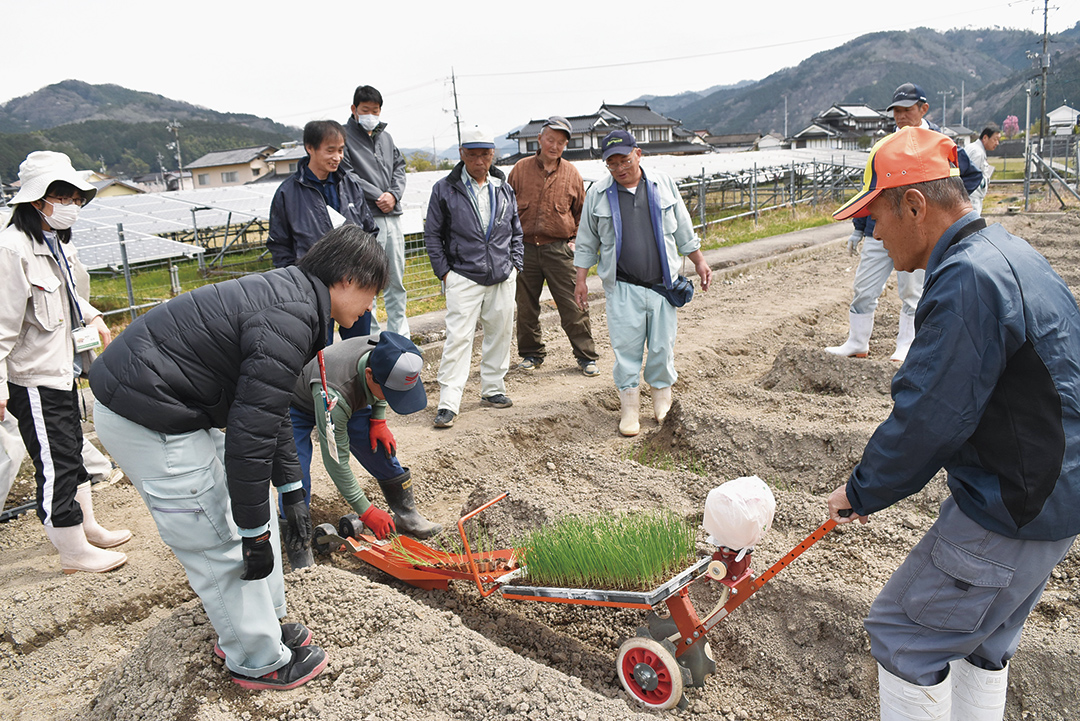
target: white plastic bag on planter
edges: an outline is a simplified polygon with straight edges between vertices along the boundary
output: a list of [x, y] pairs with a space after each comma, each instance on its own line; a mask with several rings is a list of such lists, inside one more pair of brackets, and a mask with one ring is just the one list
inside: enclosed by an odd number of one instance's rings
[[775, 512], [775, 499], [769, 487], [757, 476], [738, 478], [720, 485], [709, 492], [704, 508], [703, 527], [710, 534], [709, 543], [737, 550], [753, 547], [763, 538], [770, 528]]

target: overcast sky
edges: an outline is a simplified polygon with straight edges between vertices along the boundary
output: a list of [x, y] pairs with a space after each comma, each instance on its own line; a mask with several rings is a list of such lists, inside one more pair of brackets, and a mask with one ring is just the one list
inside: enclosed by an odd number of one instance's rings
[[[610, 2], [517, 3], [511, 0], [451, 2], [428, 0], [285, 2], [278, 0], [195, 0], [167, 5], [120, 0], [93, 3], [52, 0], [45, 4], [13, 0], [3, 7], [5, 64], [0, 75], [0, 103], [70, 77], [94, 84], [111, 83], [227, 112], [250, 113], [297, 126], [316, 118], [346, 119], [354, 88], [361, 83], [376, 86], [384, 96], [383, 117], [399, 146], [445, 149], [456, 144], [450, 71], [455, 71], [461, 122], [484, 124], [500, 134], [537, 117], [593, 113], [601, 102], [622, 103], [644, 94], [667, 95], [762, 77], [866, 33], [926, 26], [936, 29], [1001, 26], [1042, 31], [1042, 1], [924, 0], [811, 3], [791, 1], [682, 3], [665, 0]], [[1077, 22], [1076, 12], [1050, 10], [1049, 32], [1060, 32]]]

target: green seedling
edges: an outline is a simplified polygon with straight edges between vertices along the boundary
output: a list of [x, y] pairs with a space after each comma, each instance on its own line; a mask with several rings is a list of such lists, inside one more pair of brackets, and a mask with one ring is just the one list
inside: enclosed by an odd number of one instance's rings
[[646, 591], [656, 587], [683, 570], [695, 560], [695, 528], [671, 512], [657, 511], [598, 517], [569, 516], [529, 534], [518, 546], [524, 549], [524, 560], [528, 573], [528, 585]]

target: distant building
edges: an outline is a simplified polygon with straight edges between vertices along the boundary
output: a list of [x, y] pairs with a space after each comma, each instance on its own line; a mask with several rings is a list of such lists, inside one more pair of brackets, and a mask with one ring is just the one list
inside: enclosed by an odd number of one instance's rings
[[825, 148], [841, 150], [868, 149], [877, 140], [891, 132], [895, 124], [891, 115], [885, 112], [876, 110], [864, 104], [835, 104], [814, 117], [810, 125], [795, 133], [790, 139], [791, 148]]
[[716, 135], [710, 134], [703, 137], [706, 143], [714, 148], [723, 152], [740, 152], [753, 150], [755, 145], [761, 137], [760, 133], [753, 133], [723, 134]]
[[[601, 157], [600, 142], [606, 134], [616, 129], [627, 130], [633, 134], [645, 154], [693, 154], [709, 152], [710, 148], [695, 132], [682, 128], [679, 122], [652, 111], [647, 104], [637, 105], [611, 105], [604, 103], [597, 112], [589, 115], [566, 117], [572, 128], [571, 138], [563, 157], [569, 160], [583, 160]], [[537, 152], [539, 133], [546, 119], [531, 121], [520, 129], [508, 134], [508, 139], [518, 141], [518, 152], [497, 162], [502, 163], [512, 163]]]
[[103, 180], [91, 181], [91, 183], [97, 190], [96, 198], [112, 197], [122, 195], [132, 195], [146, 193], [147, 189], [130, 182], [114, 178], [107, 178]]
[[977, 132], [960, 124], [946, 126], [942, 126], [942, 132], [952, 139], [956, 143], [958, 147], [964, 147], [972, 141]]
[[214, 187], [243, 185], [271, 171], [266, 159], [278, 149], [274, 146], [268, 145], [256, 146], [208, 153], [184, 167], [192, 174], [195, 189]]
[[267, 162], [270, 167], [270, 173], [255, 179], [251, 182], [278, 182], [293, 174], [297, 171], [299, 161], [308, 155], [303, 145], [296, 141], [283, 142], [283, 147], [266, 158]]
[[1051, 134], [1060, 135], [1071, 134], [1080, 121], [1080, 112], [1076, 109], [1063, 104], [1057, 108], [1048, 112], [1048, 127]]

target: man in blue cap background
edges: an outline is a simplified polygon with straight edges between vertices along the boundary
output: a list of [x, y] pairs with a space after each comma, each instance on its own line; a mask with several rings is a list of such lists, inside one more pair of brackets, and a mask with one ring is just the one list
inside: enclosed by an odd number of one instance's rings
[[[854, 229], [848, 240], [849, 252], [853, 255], [860, 251], [860, 260], [853, 283], [854, 296], [849, 308], [849, 336], [843, 345], [825, 348], [827, 352], [837, 355], [864, 358], [868, 355], [877, 303], [895, 266], [881, 243], [874, 236], [874, 221], [866, 216], [853, 219]], [[920, 269], [913, 272], [897, 271], [897, 290], [902, 303], [899, 321], [896, 348], [890, 359], [902, 363], [905, 359], [914, 336], [914, 316], [923, 289], [924, 272]], [[919, 127], [941, 132], [941, 128], [925, 119], [930, 107], [925, 92], [917, 83], [904, 83], [894, 91], [892, 103], [885, 110], [892, 113], [898, 130], [908, 127]], [[972, 166], [964, 150], [959, 149], [959, 168], [962, 180], [969, 194], [976, 190], [982, 183], [982, 172]]]
[[651, 386], [655, 419], [661, 424], [671, 406], [671, 387], [677, 377], [674, 362], [674, 345], [677, 328], [675, 307], [667, 295], [681, 279], [678, 273], [682, 256], [688, 257], [694, 265], [703, 291], [709, 288], [711, 272], [676, 184], [669, 176], [654, 170], [646, 174], [640, 164], [642, 152], [632, 134], [623, 130], [611, 131], [601, 142], [603, 158], [611, 175], [591, 185], [587, 193], [573, 258], [576, 269], [575, 300], [584, 311], [588, 305], [587, 273], [594, 264], [604, 286], [609, 337], [615, 357], [613, 375], [621, 403], [620, 434], [633, 437], [639, 433], [640, 381], [645, 348], [644, 379]]
[[[396, 442], [386, 423], [387, 406], [402, 416], [426, 409], [427, 399], [421, 376], [424, 359], [414, 344], [400, 334], [387, 332], [349, 339], [330, 346], [305, 366], [295, 385], [290, 412], [294, 438], [301, 467], [305, 497], [310, 504], [312, 444], [310, 431], [317, 427], [323, 464], [336, 487], [358, 516], [381, 539], [392, 531], [403, 532], [422, 539], [440, 533], [443, 527], [426, 519], [416, 508], [410, 471], [398, 463]], [[376, 480], [395, 518], [371, 503], [349, 465], [350, 453]], [[309, 538], [292, 539], [285, 533], [290, 560], [294, 568], [311, 565]]]

